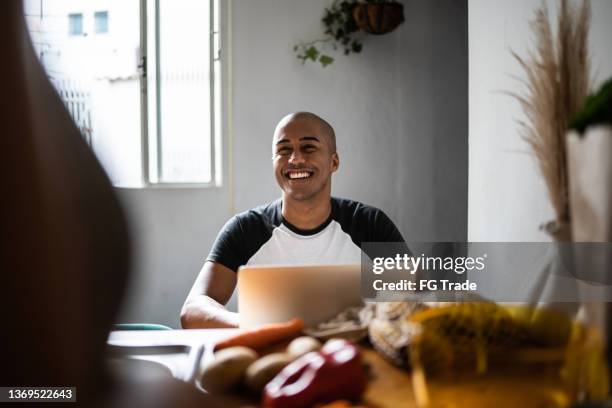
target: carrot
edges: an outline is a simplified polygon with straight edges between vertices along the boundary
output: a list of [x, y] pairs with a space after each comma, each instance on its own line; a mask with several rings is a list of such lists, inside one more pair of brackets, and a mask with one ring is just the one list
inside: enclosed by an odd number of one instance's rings
[[316, 405], [316, 407], [314, 408], [349, 408], [353, 406], [349, 401], [345, 400], [336, 400], [336, 401], [326, 404]]
[[277, 342], [294, 337], [300, 334], [304, 326], [303, 319], [295, 318], [284, 323], [265, 324], [255, 328], [241, 332], [231, 337], [221, 341], [215, 345], [215, 351], [225, 348], [236, 346], [243, 346], [255, 349], [259, 349]]

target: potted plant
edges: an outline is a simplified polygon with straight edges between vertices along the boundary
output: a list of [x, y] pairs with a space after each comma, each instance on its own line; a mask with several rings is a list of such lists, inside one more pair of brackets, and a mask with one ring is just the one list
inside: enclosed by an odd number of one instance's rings
[[379, 35], [391, 32], [404, 21], [403, 5], [394, 0], [334, 0], [331, 6], [325, 9], [324, 17], [322, 19], [325, 29], [323, 38], [295, 45], [294, 50], [298, 59], [304, 63], [308, 61], [318, 62], [324, 67], [334, 62], [334, 58], [323, 50], [323, 46], [328, 46], [335, 50], [342, 49], [344, 55], [361, 52], [363, 34], [366, 33]]
[[[554, 219], [540, 226], [552, 239], [554, 243], [551, 247], [554, 252], [547, 263], [540, 271], [530, 292], [531, 303], [539, 306], [529, 318], [536, 328], [538, 322], [547, 315], [541, 310], [552, 309], [565, 312], [572, 317], [576, 314], [580, 306], [577, 302], [555, 302], [555, 298], [563, 289], [563, 281], [560, 277], [565, 269], [565, 264], [572, 255], [565, 244], [572, 239], [572, 215], [569, 201], [568, 184], [567, 152], [565, 138], [570, 118], [582, 108], [588, 94], [590, 79], [588, 51], [588, 38], [590, 15], [589, 1], [583, 1], [580, 9], [575, 9], [563, 0], [559, 0], [556, 32], [551, 25], [547, 6], [544, 2], [536, 11], [531, 26], [535, 41], [535, 50], [530, 51], [526, 58], [513, 54], [525, 74], [525, 92], [519, 95], [510, 93], [518, 99], [526, 119], [520, 121], [522, 137], [531, 148], [546, 186], [551, 205], [554, 211]], [[578, 290], [574, 287], [566, 290]]]
[[369, 1], [371, 2], [357, 4], [353, 10], [353, 17], [358, 27], [362, 30], [370, 34], [379, 35], [387, 33], [392, 31], [404, 21], [403, 4], [393, 1]]
[[[569, 201], [572, 215], [571, 220], [573, 241], [584, 243], [608, 243], [612, 241], [612, 77], [601, 88], [598, 92], [588, 98], [584, 108], [573, 117], [567, 137], [569, 188]], [[612, 284], [612, 275], [609, 270], [612, 263], [612, 255], [606, 244], [574, 245], [574, 276], [590, 283], [592, 288]], [[585, 306], [587, 322], [606, 329], [606, 338], [612, 338], [612, 303], [589, 302]], [[607, 363], [612, 364], [612, 350], [607, 351]], [[585, 292], [583, 296], [588, 297], [592, 292]], [[602, 305], [606, 305], [604, 311]]]

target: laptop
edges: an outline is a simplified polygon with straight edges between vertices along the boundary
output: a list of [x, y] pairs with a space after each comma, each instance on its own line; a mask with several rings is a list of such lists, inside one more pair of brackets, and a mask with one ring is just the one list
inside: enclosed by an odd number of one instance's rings
[[360, 265], [333, 265], [275, 266], [245, 266], [240, 268], [238, 274], [238, 307], [241, 328], [248, 328], [267, 323], [283, 322], [296, 317], [303, 319], [307, 327], [329, 320], [347, 308], [361, 304], [361, 282]]

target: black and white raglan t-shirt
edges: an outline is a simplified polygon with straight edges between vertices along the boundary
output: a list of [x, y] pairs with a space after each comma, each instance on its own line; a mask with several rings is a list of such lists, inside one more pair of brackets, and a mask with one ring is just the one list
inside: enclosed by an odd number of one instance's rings
[[346, 199], [332, 198], [331, 203], [332, 210], [329, 218], [320, 226], [311, 230], [302, 230], [288, 223], [282, 216], [281, 199], [234, 216], [225, 225], [217, 237], [207, 260], [219, 263], [235, 271], [242, 265], [340, 264], [358, 264], [361, 260], [361, 242], [405, 242], [394, 223], [379, 209]]

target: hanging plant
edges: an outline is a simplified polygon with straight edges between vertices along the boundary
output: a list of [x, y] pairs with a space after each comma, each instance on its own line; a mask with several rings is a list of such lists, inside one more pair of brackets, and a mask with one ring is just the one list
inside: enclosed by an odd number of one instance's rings
[[388, 33], [392, 31], [396, 28], [404, 21], [403, 6], [401, 3], [393, 2], [370, 2], [358, 4], [353, 11], [353, 17], [360, 29], [374, 35], [380, 35]]
[[294, 50], [298, 59], [304, 63], [308, 61], [319, 62], [324, 67], [334, 62], [334, 57], [322, 51], [324, 47], [330, 47], [334, 50], [341, 49], [344, 55], [362, 52], [362, 40], [364, 33], [377, 34], [384, 34], [392, 31], [404, 21], [403, 10], [403, 5], [394, 0], [334, 0], [331, 6], [325, 9], [325, 13], [322, 20], [325, 29], [323, 38], [295, 45]]

